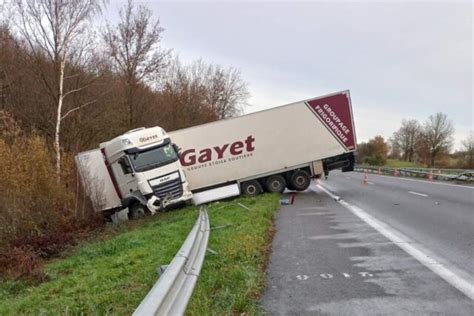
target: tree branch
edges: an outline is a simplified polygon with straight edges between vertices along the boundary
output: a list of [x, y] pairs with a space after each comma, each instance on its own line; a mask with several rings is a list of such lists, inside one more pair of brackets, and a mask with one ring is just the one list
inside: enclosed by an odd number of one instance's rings
[[77, 107], [70, 110], [61, 117], [60, 120], [62, 120], [68, 116], [70, 114], [88, 105], [95, 103], [98, 100], [92, 100], [94, 101], [90, 101], [83, 104]]
[[86, 88], [92, 84], [90, 83], [88, 84], [87, 84], [79, 88], [75, 89], [73, 89], [63, 94], [63, 99], [67, 98], [65, 97], [73, 93], [78, 92]]

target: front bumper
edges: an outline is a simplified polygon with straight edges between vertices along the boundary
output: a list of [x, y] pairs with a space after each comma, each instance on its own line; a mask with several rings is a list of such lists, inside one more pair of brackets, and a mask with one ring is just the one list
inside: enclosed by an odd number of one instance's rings
[[181, 197], [175, 199], [169, 198], [165, 198], [161, 199], [157, 196], [153, 195], [148, 199], [147, 204], [148, 209], [153, 213], [162, 210], [171, 205], [179, 203], [188, 201], [192, 199], [192, 192], [188, 190], [185, 190], [181, 196]]

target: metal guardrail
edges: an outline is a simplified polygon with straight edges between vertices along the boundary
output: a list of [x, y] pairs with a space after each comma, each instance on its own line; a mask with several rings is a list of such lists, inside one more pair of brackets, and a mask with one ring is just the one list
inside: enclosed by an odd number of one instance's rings
[[137, 308], [133, 314], [135, 316], [162, 315], [183, 315], [192, 294], [204, 261], [210, 232], [210, 226], [207, 211], [205, 207], [200, 207], [199, 216], [194, 226], [180, 249], [164, 272]]
[[[431, 178], [432, 180], [451, 181], [455, 181], [470, 182], [474, 181], [474, 170], [452, 169], [441, 169], [419, 168], [394, 168], [382, 167], [368, 166], [358, 165], [360, 166], [355, 166], [354, 171], [361, 172], [376, 173], [393, 175], [398, 176], [414, 177], [423, 178]], [[439, 173], [444, 171], [442, 170], [450, 170], [451, 172], [458, 171], [460, 173], [454, 174]]]
[[428, 172], [438, 173], [445, 174], [458, 174], [471, 171], [472, 170], [464, 169], [453, 169], [433, 168], [424, 168], [416, 167], [418, 168], [412, 167], [405, 167], [401, 169], [404, 169], [413, 171]]

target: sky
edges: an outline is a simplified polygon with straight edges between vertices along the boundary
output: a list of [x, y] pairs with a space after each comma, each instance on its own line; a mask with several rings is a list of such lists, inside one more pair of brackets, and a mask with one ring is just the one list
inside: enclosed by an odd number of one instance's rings
[[[149, 7], [165, 29], [162, 44], [179, 55], [181, 60], [188, 62], [201, 58], [207, 62], [239, 68], [251, 94], [247, 113], [348, 89], [351, 95], [358, 142], [366, 141], [378, 134], [388, 138], [399, 128], [402, 119], [417, 119], [422, 122], [431, 114], [444, 111], [455, 125], [455, 148], [459, 148], [473, 127], [474, 117], [472, 99], [473, 8], [471, 1], [417, 1], [365, 1], [247, 2], [215, 1], [211, 2], [153, 1], [137, 1]], [[111, 17], [124, 2], [111, 0], [107, 10]]]

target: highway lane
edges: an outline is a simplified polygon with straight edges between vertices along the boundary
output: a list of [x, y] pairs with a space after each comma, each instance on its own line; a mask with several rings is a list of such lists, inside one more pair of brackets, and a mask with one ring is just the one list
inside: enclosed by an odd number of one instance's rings
[[[282, 205], [275, 222], [276, 232], [272, 246], [272, 252], [267, 272], [267, 286], [260, 303], [269, 315], [360, 315], [401, 314], [426, 315], [437, 314], [474, 315], [474, 302], [463, 292], [454, 286], [406, 251], [406, 241], [395, 242], [381, 233], [340, 202], [336, 201], [324, 191], [324, 187], [313, 185], [309, 190], [295, 194], [294, 205]], [[322, 185], [331, 186], [334, 191], [338, 191], [338, 183], [348, 176], [336, 174], [327, 181], [322, 181]], [[362, 180], [357, 180], [358, 175], [354, 173], [352, 182], [353, 190], [365, 190], [362, 194], [369, 192], [375, 184], [368, 187], [358, 187]], [[349, 187], [343, 187], [337, 193], [343, 198], [352, 201], [348, 197]], [[394, 196], [400, 196], [395, 204], [400, 204], [402, 192], [395, 192]], [[421, 198], [425, 197], [410, 194], [410, 196]], [[284, 197], [288, 198], [290, 193], [285, 193]], [[371, 201], [368, 195], [366, 203]]]
[[363, 184], [364, 174], [355, 172], [349, 173], [333, 172], [328, 179], [320, 182], [327, 188], [345, 200], [361, 208], [366, 212], [389, 225], [425, 247], [437, 255], [471, 276], [474, 276], [474, 187], [454, 185], [442, 183], [374, 175], [368, 174], [368, 185]]

